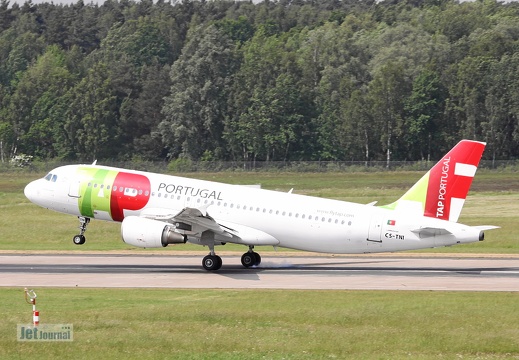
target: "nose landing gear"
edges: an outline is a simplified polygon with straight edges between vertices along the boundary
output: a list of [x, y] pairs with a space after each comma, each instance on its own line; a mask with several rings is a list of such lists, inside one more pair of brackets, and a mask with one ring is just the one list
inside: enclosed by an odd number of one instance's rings
[[85, 243], [86, 239], [84, 235], [87, 226], [90, 221], [90, 218], [81, 216], [78, 217], [80, 223], [79, 227], [80, 231], [80, 234], [74, 236], [73, 239], [73, 243], [77, 245], [81, 245]]

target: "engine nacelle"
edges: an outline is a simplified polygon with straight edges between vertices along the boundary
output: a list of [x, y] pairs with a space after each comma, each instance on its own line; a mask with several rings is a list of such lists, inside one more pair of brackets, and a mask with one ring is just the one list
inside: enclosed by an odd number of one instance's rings
[[164, 222], [135, 216], [129, 216], [124, 218], [121, 225], [121, 235], [124, 242], [137, 247], [150, 248], [165, 247], [170, 244], [178, 244], [186, 242], [186, 236], [175, 231], [174, 227]]

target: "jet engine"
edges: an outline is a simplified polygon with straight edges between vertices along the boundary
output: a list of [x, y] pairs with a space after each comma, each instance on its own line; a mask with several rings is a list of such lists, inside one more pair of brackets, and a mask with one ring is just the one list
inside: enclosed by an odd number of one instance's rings
[[182, 234], [178, 233], [172, 225], [164, 222], [135, 216], [129, 216], [124, 218], [121, 225], [121, 235], [124, 242], [137, 247], [150, 248], [165, 247], [170, 244], [178, 244], [186, 242], [186, 237]]

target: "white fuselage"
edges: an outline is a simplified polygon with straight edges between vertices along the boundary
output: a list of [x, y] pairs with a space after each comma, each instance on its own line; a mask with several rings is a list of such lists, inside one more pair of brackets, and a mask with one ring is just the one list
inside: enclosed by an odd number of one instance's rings
[[[465, 225], [411, 213], [348, 202], [219, 183], [166, 175], [97, 166], [72, 165], [58, 168], [52, 171], [56, 178], [36, 180], [26, 187], [25, 194], [34, 203], [53, 210], [78, 216], [84, 216], [111, 221], [122, 221], [114, 216], [115, 208], [114, 202], [121, 198], [122, 216], [141, 216], [144, 212], [159, 215], [175, 214], [185, 208], [206, 209], [209, 216], [219, 223], [232, 228], [236, 224], [259, 230], [275, 238], [279, 247], [327, 253], [360, 253], [383, 252], [427, 248], [479, 241], [480, 231]], [[140, 190], [130, 183], [121, 183], [114, 187], [114, 178], [121, 172], [142, 176], [149, 179], [149, 195], [144, 192], [139, 196], [147, 196], [146, 204], [141, 209], [131, 203], [132, 190], [137, 194]], [[105, 168], [108, 175], [104, 178], [89, 175]], [[426, 237], [419, 229], [432, 229]]]

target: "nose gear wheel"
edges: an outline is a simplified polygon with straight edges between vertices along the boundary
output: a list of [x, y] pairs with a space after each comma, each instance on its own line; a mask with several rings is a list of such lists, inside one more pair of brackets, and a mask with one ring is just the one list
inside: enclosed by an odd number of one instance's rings
[[74, 236], [73, 239], [73, 243], [77, 245], [81, 245], [85, 243], [86, 239], [84, 235], [87, 226], [90, 221], [90, 218], [80, 216], [78, 217], [80, 225], [79, 226], [80, 232], [79, 234]]

